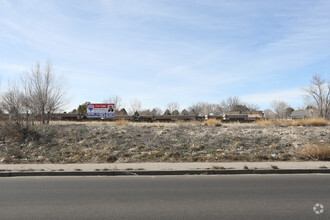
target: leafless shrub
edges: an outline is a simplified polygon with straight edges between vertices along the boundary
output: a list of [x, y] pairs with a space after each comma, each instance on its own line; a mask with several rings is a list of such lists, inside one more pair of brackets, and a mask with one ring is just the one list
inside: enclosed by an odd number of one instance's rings
[[33, 127], [26, 126], [22, 124], [11, 121], [6, 121], [4, 125], [0, 127], [0, 136], [4, 137], [5, 139], [6, 140], [23, 142], [24, 141], [36, 141], [40, 139], [41, 138], [41, 134]]

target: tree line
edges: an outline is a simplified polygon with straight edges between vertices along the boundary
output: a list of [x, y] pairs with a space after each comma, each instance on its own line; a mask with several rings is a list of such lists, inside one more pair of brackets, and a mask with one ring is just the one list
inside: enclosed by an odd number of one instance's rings
[[[5, 91], [1, 93], [0, 108], [0, 113], [5, 113], [9, 116], [11, 120], [17, 123], [22, 123], [33, 124], [36, 120], [43, 124], [48, 124], [53, 113], [62, 111], [68, 102], [66, 98], [66, 85], [62, 79], [56, 75], [51, 61], [47, 61], [43, 66], [38, 62], [33, 66], [29, 72], [23, 74], [19, 82], [11, 83]], [[243, 102], [238, 96], [232, 96], [218, 103], [197, 102], [186, 108], [181, 110], [178, 102], [172, 102], [167, 104], [165, 110], [159, 108], [147, 109], [143, 109], [141, 102], [137, 99], [131, 99], [127, 110], [122, 104], [122, 98], [116, 94], [104, 100], [105, 103], [114, 103], [116, 107], [116, 114], [119, 115], [210, 115], [218, 115], [232, 111], [256, 111], [261, 109], [258, 105]], [[314, 75], [312, 79], [309, 87], [303, 88], [304, 94], [305, 108], [311, 111], [314, 117], [322, 117], [330, 120], [330, 83], [318, 75]], [[271, 108], [264, 110], [265, 118], [288, 118], [294, 110], [289, 104], [281, 100], [273, 100], [271, 103]], [[85, 102], [71, 112], [86, 115], [86, 108], [89, 102]]]
[[[218, 115], [230, 112], [260, 111], [260, 107], [255, 104], [246, 103], [242, 102], [240, 98], [236, 96], [229, 97], [218, 104], [214, 104], [205, 102], [198, 102], [180, 111], [180, 105], [176, 102], [168, 103], [164, 111], [160, 108], [146, 109], [142, 109], [142, 105], [140, 101], [136, 99], [131, 100], [128, 110], [122, 107], [122, 100], [120, 96], [114, 95], [104, 100], [105, 103], [114, 103], [117, 109], [116, 112], [117, 115], [188, 115]], [[305, 107], [294, 109], [286, 102], [282, 100], [274, 100], [270, 102], [271, 108], [264, 110], [265, 118], [272, 119], [288, 119], [294, 110], [306, 110], [310, 113], [312, 117], [320, 117], [330, 119], [330, 82], [328, 82], [319, 75], [314, 75], [311, 81], [311, 86], [302, 89], [305, 95], [303, 97], [305, 103]], [[86, 102], [78, 107], [78, 113], [85, 115], [86, 113], [86, 107], [89, 102]]]

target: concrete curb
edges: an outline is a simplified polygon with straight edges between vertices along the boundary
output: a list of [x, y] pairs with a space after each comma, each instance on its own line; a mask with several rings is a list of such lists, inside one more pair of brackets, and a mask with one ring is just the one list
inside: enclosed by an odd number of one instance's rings
[[125, 171], [70, 171], [66, 172], [64, 171], [40, 172], [36, 171], [18, 172], [0, 172], [0, 177], [6, 177], [35, 176], [133, 176], [151, 176], [174, 175], [234, 175], [241, 174], [239, 175], [248, 174], [330, 174], [330, 169], [261, 169], [227, 170], [223, 169], [215, 170], [206, 169], [208, 170], [170, 170], [148, 171], [139, 171], [135, 170]]

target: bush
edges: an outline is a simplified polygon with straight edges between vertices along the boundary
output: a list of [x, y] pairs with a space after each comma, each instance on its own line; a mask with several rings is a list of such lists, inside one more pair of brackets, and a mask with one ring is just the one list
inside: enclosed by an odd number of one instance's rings
[[22, 142], [23, 141], [35, 141], [40, 139], [41, 138], [41, 134], [35, 129], [33, 127], [27, 126], [20, 124], [7, 121], [4, 125], [2, 125], [0, 129], [0, 133], [1, 139], [4, 139], [18, 141]]
[[205, 121], [205, 125], [212, 127], [215, 126], [221, 126], [221, 121], [220, 120], [212, 119], [207, 119], [209, 120]]

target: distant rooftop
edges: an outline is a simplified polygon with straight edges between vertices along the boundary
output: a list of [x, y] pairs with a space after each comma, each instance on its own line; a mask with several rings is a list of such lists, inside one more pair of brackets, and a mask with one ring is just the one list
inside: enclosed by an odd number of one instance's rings
[[312, 117], [312, 110], [296, 110], [292, 112], [290, 116], [291, 116], [292, 119], [302, 119]]

